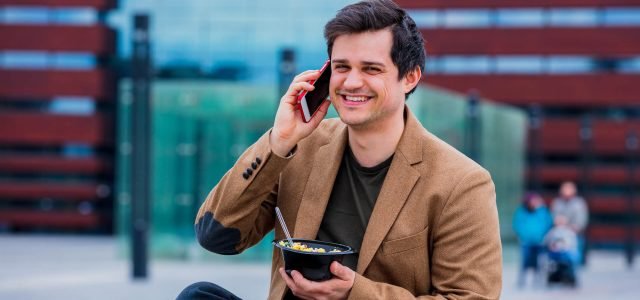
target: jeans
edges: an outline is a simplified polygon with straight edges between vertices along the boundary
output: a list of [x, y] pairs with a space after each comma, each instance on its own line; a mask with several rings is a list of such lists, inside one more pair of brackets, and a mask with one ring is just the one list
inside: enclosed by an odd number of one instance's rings
[[238, 297], [232, 293], [225, 289], [213, 283], [207, 282], [198, 282], [188, 286], [177, 296], [176, 300], [198, 299], [225, 300], [242, 300]]
[[521, 254], [522, 260], [521, 267], [523, 271], [529, 268], [532, 268], [537, 271], [539, 266], [539, 257], [543, 252], [545, 248], [541, 245], [521, 245]]

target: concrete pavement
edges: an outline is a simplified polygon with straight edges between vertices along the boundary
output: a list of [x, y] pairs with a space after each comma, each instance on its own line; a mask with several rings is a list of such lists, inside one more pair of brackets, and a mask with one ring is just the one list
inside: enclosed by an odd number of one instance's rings
[[[143, 281], [130, 280], [130, 268], [127, 260], [117, 256], [116, 239], [111, 237], [0, 235], [0, 299], [174, 299], [181, 289], [193, 282], [202, 281], [216, 282], [244, 299], [266, 299], [269, 281], [269, 265], [264, 263], [245, 263], [231, 262], [218, 259], [203, 261], [153, 260], [150, 265], [150, 278]], [[506, 246], [502, 299], [640, 299], [640, 269], [637, 265], [632, 269], [625, 268], [623, 255], [619, 252], [592, 251], [588, 268], [581, 271], [581, 286], [578, 290], [533, 288], [529, 287], [521, 290], [516, 288], [517, 260], [517, 248], [512, 246]]]

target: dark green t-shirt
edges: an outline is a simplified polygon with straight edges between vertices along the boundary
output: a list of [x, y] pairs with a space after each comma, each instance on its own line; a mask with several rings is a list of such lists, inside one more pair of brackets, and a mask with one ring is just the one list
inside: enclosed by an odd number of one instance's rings
[[392, 160], [393, 156], [376, 166], [372, 167], [362, 167], [357, 161], [347, 144], [343, 157], [323, 219], [319, 229], [317, 239], [351, 246], [357, 254], [346, 256], [342, 264], [356, 271], [359, 252], [368, 222]]

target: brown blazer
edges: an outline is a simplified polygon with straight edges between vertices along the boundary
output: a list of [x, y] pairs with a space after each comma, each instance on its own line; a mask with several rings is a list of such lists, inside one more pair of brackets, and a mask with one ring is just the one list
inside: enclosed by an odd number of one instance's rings
[[[501, 246], [494, 186], [488, 172], [468, 158], [424, 129], [407, 107], [406, 125], [373, 211], [361, 247], [355, 283], [348, 297], [352, 299], [498, 299], [501, 291]], [[276, 224], [274, 206], [279, 206], [295, 238], [315, 239], [325, 210], [347, 141], [346, 125], [337, 118], [323, 121], [311, 135], [299, 142], [296, 152], [285, 159], [270, 152], [268, 132], [245, 152], [211, 192], [201, 207], [196, 220], [196, 231], [200, 245], [214, 252], [224, 254], [236, 254], [260, 241]], [[271, 285], [269, 299], [282, 299], [287, 288], [277, 271], [283, 264], [280, 252], [273, 251]], [[279, 240], [284, 235], [279, 226], [275, 226], [275, 235]]]

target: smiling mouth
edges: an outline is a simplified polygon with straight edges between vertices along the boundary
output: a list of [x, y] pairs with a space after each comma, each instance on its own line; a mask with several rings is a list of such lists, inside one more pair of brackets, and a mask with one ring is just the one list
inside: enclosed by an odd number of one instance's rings
[[364, 103], [368, 101], [374, 97], [362, 95], [348, 95], [340, 94], [340, 95], [343, 100], [344, 101], [348, 103]]

